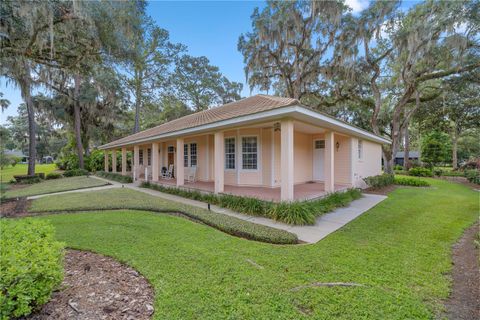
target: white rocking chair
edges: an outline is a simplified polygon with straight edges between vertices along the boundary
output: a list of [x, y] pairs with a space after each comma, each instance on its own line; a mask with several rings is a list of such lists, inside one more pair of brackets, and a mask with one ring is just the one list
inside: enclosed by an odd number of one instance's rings
[[195, 166], [193, 166], [188, 169], [185, 176], [186, 181], [191, 182], [196, 182], [196, 175], [197, 167]]

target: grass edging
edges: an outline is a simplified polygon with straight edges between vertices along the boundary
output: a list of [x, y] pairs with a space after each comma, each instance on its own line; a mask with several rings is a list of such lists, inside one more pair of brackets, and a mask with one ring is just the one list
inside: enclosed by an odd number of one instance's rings
[[172, 187], [168, 187], [148, 182], [143, 182], [140, 187], [146, 188], [203, 202], [212, 204], [246, 214], [256, 216], [261, 216], [293, 225], [311, 225], [315, 224], [316, 218], [321, 215], [330, 212], [339, 207], [345, 207], [352, 201], [361, 198], [361, 192], [357, 189], [349, 189], [345, 191], [332, 193], [325, 197], [318, 200], [286, 202], [275, 203], [254, 198], [223, 194], [218, 195], [197, 191], [193, 191]]
[[122, 183], [131, 183], [133, 182], [133, 178], [129, 176], [125, 176], [121, 174], [117, 173], [101, 171], [97, 171], [96, 173], [95, 171], [95, 175], [99, 176], [99, 177], [111, 180]]
[[166, 214], [186, 218], [194, 222], [201, 223], [231, 235], [251, 240], [275, 244], [299, 244], [298, 237], [294, 234], [284, 230], [277, 229], [270, 227], [256, 224], [233, 217], [217, 213], [211, 212], [211, 216], [197, 213], [191, 213], [181, 210], [177, 210], [161, 209], [145, 207], [123, 207], [91, 208], [66, 209], [58, 210], [40, 210], [28, 213], [34, 216], [48, 214], [75, 213], [98, 211], [116, 211], [120, 210], [143, 211], [154, 213]]

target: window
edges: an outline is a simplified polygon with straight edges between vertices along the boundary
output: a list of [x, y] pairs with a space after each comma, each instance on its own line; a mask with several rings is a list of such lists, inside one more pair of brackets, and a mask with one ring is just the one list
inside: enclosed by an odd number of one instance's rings
[[175, 151], [174, 146], [168, 146], [168, 153], [174, 153]]
[[225, 141], [225, 169], [235, 170], [235, 138], [231, 137], [233, 138], [226, 138]]
[[363, 157], [363, 142], [362, 140], [358, 140], [358, 159], [362, 159]]
[[151, 152], [153, 151], [151, 149], [147, 149], [147, 165], [151, 165], [152, 156]]
[[188, 167], [188, 144], [184, 144], [184, 167]]
[[325, 147], [325, 140], [316, 140], [315, 143], [315, 149], [324, 149]]
[[142, 165], [143, 165], [143, 149], [139, 150], [139, 164]]
[[257, 165], [257, 137], [243, 137], [242, 140], [242, 168], [248, 170], [256, 170], [258, 166]]
[[195, 143], [191, 143], [190, 146], [190, 167], [197, 166], [197, 144]]
[[190, 167], [197, 166], [197, 145], [196, 143], [192, 143], [190, 144], [184, 144], [184, 167]]

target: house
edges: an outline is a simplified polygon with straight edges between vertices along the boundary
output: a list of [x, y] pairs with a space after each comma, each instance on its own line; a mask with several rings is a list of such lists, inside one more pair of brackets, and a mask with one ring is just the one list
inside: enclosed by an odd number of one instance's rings
[[[229, 193], [244, 196], [251, 196], [273, 201], [287, 201], [317, 198], [328, 193], [352, 187], [364, 187], [363, 178], [381, 173], [381, 145], [391, 141], [304, 106], [294, 99], [264, 95], [256, 95], [226, 105], [195, 113], [131, 135], [101, 146], [105, 153], [105, 171], [109, 170], [109, 154], [121, 150], [122, 175], [132, 175], [135, 180], [146, 180], [157, 183], [218, 193]], [[126, 152], [134, 150], [132, 172], [127, 172]], [[173, 179], [161, 179], [162, 169], [175, 167]], [[116, 157], [112, 157], [112, 170], [116, 172]], [[193, 173], [195, 179], [186, 182], [185, 176]]]
[[29, 156], [25, 155], [21, 150], [5, 150], [5, 155], [19, 159], [19, 163], [24, 164], [28, 163]]
[[[404, 153], [403, 151], [401, 152], [397, 152], [394, 160], [394, 164], [397, 165], [403, 166], [404, 164]], [[410, 162], [415, 162], [420, 161], [420, 152], [418, 151], [410, 151], [409, 154], [409, 158]]]

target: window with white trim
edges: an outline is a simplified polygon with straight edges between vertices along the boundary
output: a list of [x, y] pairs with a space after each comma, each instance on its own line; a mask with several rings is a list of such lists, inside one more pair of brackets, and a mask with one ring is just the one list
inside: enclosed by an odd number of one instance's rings
[[242, 168], [245, 170], [256, 170], [258, 167], [258, 154], [257, 137], [253, 136], [249, 137], [242, 137]]
[[315, 143], [315, 149], [325, 149], [325, 140], [316, 140]]
[[191, 143], [190, 146], [190, 167], [198, 166], [197, 165], [197, 144], [195, 143]]
[[189, 166], [188, 163], [188, 144], [184, 144], [184, 167], [188, 167]]
[[140, 149], [139, 152], [139, 165], [143, 165], [143, 149]]
[[363, 157], [363, 142], [362, 140], [358, 140], [358, 159], [362, 159]]
[[151, 149], [147, 149], [147, 165], [151, 165], [152, 156], [152, 152], [151, 154], [152, 150]]
[[234, 136], [229, 138], [225, 138], [225, 169], [232, 170], [236, 169], [235, 168], [235, 154], [236, 156], [235, 148], [236, 150], [235, 144], [235, 140]]
[[184, 144], [184, 167], [192, 167], [197, 166], [197, 145], [196, 143], [192, 143], [190, 144]]

